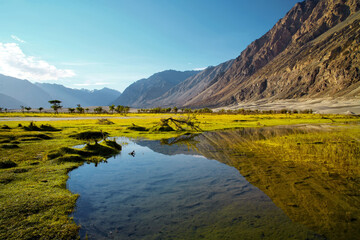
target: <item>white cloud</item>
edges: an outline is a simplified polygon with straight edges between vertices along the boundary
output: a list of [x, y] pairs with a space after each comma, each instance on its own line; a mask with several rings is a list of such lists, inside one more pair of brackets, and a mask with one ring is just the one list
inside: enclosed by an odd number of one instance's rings
[[27, 42], [14, 35], [11, 35], [11, 39], [12, 38], [17, 41], [21, 43], [25, 43]]
[[0, 73], [5, 75], [27, 80], [40, 81], [58, 80], [60, 78], [65, 78], [72, 77], [76, 75], [73, 70], [65, 69], [58, 69], [54, 66], [50, 64], [45, 61], [37, 59], [32, 56], [27, 56], [23, 53], [18, 44], [14, 43], [0, 43]]
[[203, 68], [198, 68], [192, 69], [195, 71], [202, 71], [206, 69], [208, 67], [201, 67]]

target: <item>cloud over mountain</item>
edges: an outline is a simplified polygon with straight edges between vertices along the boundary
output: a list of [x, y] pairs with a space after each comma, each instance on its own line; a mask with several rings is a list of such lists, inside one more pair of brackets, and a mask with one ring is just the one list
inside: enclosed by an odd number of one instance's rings
[[58, 79], [72, 77], [76, 75], [74, 71], [67, 69], [59, 69], [45, 61], [32, 56], [26, 56], [21, 49], [18, 44], [14, 43], [0, 43], [0, 73], [10, 76], [22, 79], [26, 79], [35, 81], [39, 81], [58, 80]]

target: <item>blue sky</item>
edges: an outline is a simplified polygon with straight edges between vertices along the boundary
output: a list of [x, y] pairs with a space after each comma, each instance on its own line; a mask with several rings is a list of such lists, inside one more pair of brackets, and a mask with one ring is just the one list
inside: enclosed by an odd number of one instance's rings
[[299, 1], [289, 0], [256, 0], [252, 1], [234, 0], [71, 0], [0, 0], [0, 73], [37, 82], [46, 82], [62, 84], [68, 87], [77, 88], [97, 89], [107, 87], [123, 91], [128, 85], [137, 80], [167, 69], [184, 70], [200, 69], [212, 65], [216, 65], [238, 56], [247, 45], [264, 34]]

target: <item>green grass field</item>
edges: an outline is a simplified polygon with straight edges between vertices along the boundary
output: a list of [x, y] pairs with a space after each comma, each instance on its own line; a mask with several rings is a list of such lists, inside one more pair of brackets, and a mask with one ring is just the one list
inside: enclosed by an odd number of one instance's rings
[[[0, 123], [0, 239], [73, 239], [78, 237], [78, 227], [69, 215], [74, 209], [78, 196], [66, 189], [67, 173], [87, 161], [98, 161], [104, 157], [97, 153], [82, 158], [78, 153], [60, 156], [69, 159], [65, 161], [59, 161], [59, 155], [54, 158], [48, 156], [62, 149], [88, 142], [70, 137], [71, 135], [86, 131], [100, 131], [109, 133], [111, 137], [122, 136], [131, 138], [162, 139], [174, 137], [194, 131], [188, 128], [182, 131], [140, 131], [129, 129], [132, 124], [149, 129], [159, 124], [161, 119], [172, 117], [185, 119], [191, 117], [193, 122], [200, 128], [197, 132], [250, 127], [302, 124], [352, 125], [358, 137], [360, 117], [356, 116], [305, 114], [244, 115], [199, 114], [190, 116], [178, 114], [129, 114], [125, 116], [112, 114], [104, 115], [49, 114], [15, 113], [8, 114], [0, 113], [0, 117], [41, 117], [58, 118], [57, 121], [35, 122], [36, 126], [49, 125], [60, 131], [50, 131], [46, 128], [36, 131], [27, 131], [22, 126], [29, 126], [29, 121], [4, 121]], [[319, 144], [315, 146], [315, 154], [308, 154], [314, 151], [312, 145], [306, 145], [306, 142], [342, 142], [344, 138], [351, 138], [356, 149], [359, 139], [351, 137], [353, 132], [349, 132], [346, 137], [339, 133], [334, 133], [325, 138], [320, 133], [309, 136], [291, 136], [292, 140], [284, 138], [254, 142], [260, 151], [267, 149], [274, 155], [283, 157], [290, 156], [296, 161], [304, 161], [300, 154], [304, 154], [318, 160], [329, 159], [325, 164], [331, 165], [333, 161], [343, 161], [346, 166], [351, 165], [354, 161], [351, 156], [358, 156], [344, 150], [342, 155], [345, 160], [337, 159], [338, 154], [331, 144]], [[93, 116], [107, 118], [110, 121], [101, 121], [97, 119], [61, 120], [62, 117], [95, 117]], [[300, 148], [298, 152], [294, 153], [293, 147]], [[282, 152], [283, 146], [286, 151]]]

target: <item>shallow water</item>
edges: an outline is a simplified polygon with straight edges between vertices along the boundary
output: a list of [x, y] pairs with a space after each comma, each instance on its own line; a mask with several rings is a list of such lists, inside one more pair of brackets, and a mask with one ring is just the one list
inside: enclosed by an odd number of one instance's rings
[[[76, 222], [81, 225], [80, 235], [83, 239], [86, 235], [89, 239], [323, 239], [323, 237], [313, 232], [303, 225], [292, 221], [286, 216], [282, 209], [278, 208], [268, 196], [247, 181], [235, 168], [203, 156], [184, 145], [165, 145], [158, 141], [142, 141], [136, 143], [121, 137], [117, 142], [128, 142], [123, 147], [122, 153], [97, 166], [93, 164], [86, 164], [69, 173], [68, 188], [74, 193], [80, 194], [73, 216]], [[128, 155], [131, 151], [135, 151], [135, 156]]]

